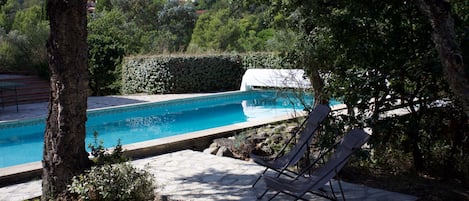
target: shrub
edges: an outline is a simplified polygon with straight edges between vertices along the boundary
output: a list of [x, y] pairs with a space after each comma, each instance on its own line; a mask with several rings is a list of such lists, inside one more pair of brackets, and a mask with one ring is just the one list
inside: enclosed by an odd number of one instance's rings
[[89, 65], [88, 69], [90, 74], [90, 87], [94, 95], [110, 95], [118, 93], [120, 89], [120, 65], [125, 52], [123, 44], [119, 43], [116, 39], [109, 36], [104, 36], [95, 34], [91, 34], [88, 38], [89, 48]]
[[241, 54], [243, 67], [246, 69], [258, 69], [258, 68], [262, 69], [266, 68], [275, 69], [290, 69], [295, 68], [294, 64], [293, 63], [288, 61], [285, 57], [274, 53], [266, 52], [256, 52], [252, 53]]
[[191, 56], [186, 55], [184, 56], [160, 56], [130, 57], [125, 59], [122, 70], [122, 91], [124, 94], [139, 93], [148, 93], [152, 94], [161, 93], [187, 93], [210, 92], [234, 90], [239, 89], [244, 72], [239, 56], [219, 55]]
[[103, 201], [126, 200], [154, 200], [155, 195], [154, 190], [156, 187], [153, 175], [144, 170], [138, 170], [128, 163], [121, 163], [113, 165], [108, 164], [100, 166], [93, 167], [84, 174], [74, 177], [71, 185], [68, 186], [69, 191], [76, 196], [77, 199], [82, 200], [99, 200]]
[[275, 53], [260, 53], [239, 54], [227, 55], [222, 54], [216, 55], [192, 55], [170, 56], [161, 55], [155, 56], [126, 57], [123, 63], [122, 72], [122, 93], [126, 94], [139, 93], [148, 93], [152, 94], [161, 93], [186, 93], [209, 92], [233, 90], [238, 90], [240, 86], [243, 75], [246, 69], [255, 68], [294, 68], [293, 64], [285, 60], [282, 56]]
[[146, 171], [137, 169], [130, 164], [125, 162], [129, 160], [129, 159], [123, 155], [122, 146], [119, 139], [115, 148], [111, 151], [105, 148], [102, 141], [98, 141], [98, 133], [94, 131], [94, 143], [88, 145], [91, 150], [92, 159], [95, 165], [89, 170], [82, 175], [76, 176], [72, 179], [72, 184], [68, 186], [68, 190], [79, 200], [98, 200], [102, 201], [113, 200], [153, 200], [155, 196], [153, 191], [156, 187], [153, 175]]
[[89, 144], [88, 146], [91, 150], [91, 156], [93, 157], [92, 160], [95, 165], [106, 165], [117, 163], [121, 163], [129, 161], [129, 158], [128, 158], [123, 155], [123, 151], [120, 139], [118, 140], [117, 144], [112, 151], [109, 150], [104, 147], [103, 142], [98, 140], [98, 134], [95, 130], [94, 134], [94, 142], [93, 144]]

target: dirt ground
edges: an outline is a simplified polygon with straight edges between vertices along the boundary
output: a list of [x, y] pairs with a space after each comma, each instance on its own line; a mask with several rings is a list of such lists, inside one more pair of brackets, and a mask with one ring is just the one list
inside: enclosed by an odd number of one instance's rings
[[440, 179], [430, 178], [413, 174], [403, 175], [388, 175], [381, 173], [374, 172], [364, 168], [351, 167], [349, 166], [344, 168], [341, 174], [342, 179], [354, 183], [359, 183], [371, 187], [389, 190], [390, 191], [403, 193], [413, 195], [419, 198], [418, 201], [469, 201], [469, 186], [461, 181], [454, 179]]

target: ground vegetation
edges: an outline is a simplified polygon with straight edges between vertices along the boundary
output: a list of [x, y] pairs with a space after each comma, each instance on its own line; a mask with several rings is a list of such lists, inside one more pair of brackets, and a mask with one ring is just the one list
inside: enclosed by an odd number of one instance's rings
[[75, 200], [91, 201], [96, 200], [104, 201], [127, 200], [155, 200], [155, 195], [154, 191], [157, 187], [154, 176], [146, 170], [136, 168], [129, 163], [129, 158], [124, 156], [122, 146], [119, 141], [114, 149], [111, 150], [103, 146], [103, 141], [99, 141], [98, 137], [98, 133], [94, 132], [94, 143], [89, 145], [93, 162], [93, 166], [82, 174], [73, 177], [71, 184], [67, 186], [67, 190], [72, 194], [71, 197]]

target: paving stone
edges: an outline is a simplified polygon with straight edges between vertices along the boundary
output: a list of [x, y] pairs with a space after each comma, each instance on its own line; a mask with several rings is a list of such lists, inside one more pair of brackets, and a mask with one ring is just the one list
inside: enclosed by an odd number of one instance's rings
[[[153, 173], [157, 182], [160, 186], [158, 192], [162, 195], [166, 195], [173, 199], [179, 200], [204, 201], [232, 200], [249, 201], [256, 200], [256, 196], [260, 195], [265, 188], [264, 184], [262, 180], [256, 185], [256, 188], [251, 188], [251, 185], [264, 168], [249, 161], [243, 161], [225, 157], [220, 157], [205, 153], [187, 150], [177, 152], [138, 160], [131, 162], [136, 166], [140, 168], [146, 167], [147, 170]], [[356, 201], [372, 201], [376, 200], [393, 201], [414, 201], [417, 197], [382, 190], [359, 185], [342, 182], [345, 194], [347, 200]], [[41, 181], [33, 181], [20, 184], [0, 188], [0, 201], [11, 201], [22, 200], [39, 196], [41, 193]], [[281, 194], [273, 200], [291, 200], [291, 197]], [[327, 200], [316, 196], [308, 196], [307, 199], [317, 201]], [[269, 191], [263, 200], [266, 200], [275, 193]], [[338, 189], [337, 182], [333, 182], [333, 188]]]

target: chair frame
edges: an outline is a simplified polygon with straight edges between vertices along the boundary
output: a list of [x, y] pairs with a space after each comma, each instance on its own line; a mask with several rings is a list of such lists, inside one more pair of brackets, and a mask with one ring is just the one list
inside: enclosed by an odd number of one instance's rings
[[[370, 135], [365, 132], [361, 129], [355, 129], [348, 133], [355, 132], [361, 132], [360, 134], [364, 133], [368, 135], [363, 138], [358, 144], [350, 148], [351, 152], [341, 157], [341, 160], [336, 163], [333, 168], [329, 169], [320, 176], [322, 177], [317, 178], [313, 186], [318, 184], [332, 172], [334, 172], [333, 177], [337, 177], [338, 173], [345, 165], [353, 154], [364, 144], [368, 141]], [[337, 200], [331, 181], [331, 179], [325, 183], [330, 183], [331, 193], [332, 191], [332, 196], [328, 196], [326, 191], [321, 187], [314, 189], [308, 190], [301, 193], [299, 195], [291, 193], [287, 191], [281, 190], [277, 190], [277, 193], [272, 196], [269, 200], [271, 200], [281, 193], [294, 197], [298, 200], [306, 200], [302, 197], [308, 192], [315, 195], [331, 200]], [[342, 145], [343, 139], [329, 148], [316, 159], [306, 168], [291, 180], [289, 182], [293, 182], [301, 177], [305, 177], [306, 173], [312, 169], [320, 160], [324, 160], [324, 157], [334, 149], [334, 148], [339, 149], [340, 146], [343, 146], [347, 148], [347, 145]], [[345, 200], [345, 197], [340, 179], [337, 179], [341, 195], [343, 200]], [[269, 188], [267, 188], [262, 195], [257, 198], [260, 199], [268, 192]], [[332, 153], [336, 155], [336, 152]]]
[[[253, 160], [257, 163], [266, 167], [264, 171], [260, 174], [252, 185], [253, 188], [266, 172], [270, 169], [278, 173], [278, 177], [286, 171], [287, 171], [296, 175], [298, 173], [288, 170], [288, 168], [298, 162], [299, 160], [295, 160], [299, 154], [305, 154], [301, 151], [306, 145], [306, 152], [309, 156], [309, 145], [317, 130], [318, 130], [321, 123], [327, 117], [331, 110], [328, 105], [323, 104], [321, 105], [317, 105], [308, 115], [308, 116], [295, 131], [293, 135], [288, 140], [279, 152], [274, 158], [268, 161], [275, 161], [286, 154], [285, 151], [286, 149], [293, 141], [298, 136], [305, 135], [302, 133], [306, 128], [305, 126], [309, 121], [315, 115], [321, 115], [323, 110], [327, 110], [327, 115], [320, 119], [316, 122], [312, 122], [316, 127], [311, 133], [307, 133], [307, 138], [300, 144], [295, 144], [295, 147], [292, 149], [298, 148], [298, 149], [287, 162], [286, 164], [280, 165], [283, 167], [274, 167], [268, 164], [266, 160], [263, 160], [263, 164], [259, 161]], [[255, 158], [252, 153], [250, 158]], [[317, 114], [315, 112], [315, 111], [320, 112]], [[257, 160], [261, 160], [259, 157]]]

